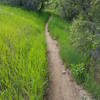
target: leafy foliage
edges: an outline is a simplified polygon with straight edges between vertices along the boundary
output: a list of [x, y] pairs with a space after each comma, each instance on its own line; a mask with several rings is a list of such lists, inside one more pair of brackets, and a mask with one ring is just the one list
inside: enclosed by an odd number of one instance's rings
[[100, 42], [100, 41], [99, 37], [100, 38], [99, 34], [96, 34], [97, 30], [98, 29], [94, 29], [95, 25], [94, 27], [94, 23], [87, 21], [84, 20], [84, 22], [81, 18], [79, 19], [74, 21], [71, 27], [72, 37], [73, 41], [73, 45], [80, 50], [85, 53], [85, 52], [89, 53], [91, 50], [95, 50], [98, 46]]
[[15, 6], [21, 6], [27, 9], [34, 10], [42, 10], [45, 6], [46, 3], [47, 5], [48, 0], [0, 0], [0, 2], [7, 4], [9, 4]]
[[[53, 38], [58, 40], [60, 48], [60, 53], [63, 60], [65, 62], [69, 65], [71, 70], [75, 77], [78, 82], [86, 84], [84, 85], [89, 87], [88, 90], [93, 93], [96, 99], [99, 98], [100, 92], [100, 88], [96, 91], [98, 92], [92, 92], [96, 90], [94, 88], [95, 87], [97, 87], [100, 82], [100, 68], [99, 70], [100, 62], [100, 39], [100, 0], [58, 0], [57, 2], [56, 0], [58, 15], [60, 12], [60, 16], [61, 16], [67, 21], [71, 21], [70, 27], [68, 29], [67, 27], [69, 26], [68, 22], [59, 21], [62, 20], [56, 17], [52, 18], [51, 18], [49, 26], [51, 34], [53, 37]], [[91, 90], [90, 88], [89, 84], [94, 87]], [[81, 60], [82, 58], [86, 60]], [[89, 82], [92, 80], [92, 83]], [[86, 59], [84, 57], [85, 55]], [[84, 65], [81, 64], [85, 63], [84, 64]]]
[[56, 16], [52, 16], [49, 21], [49, 30], [51, 34], [51, 35], [54, 39], [58, 40], [58, 41], [60, 48], [60, 54], [63, 60], [69, 64], [69, 65], [72, 64], [77, 64], [83, 62], [85, 62], [85, 58], [86, 60], [85, 56], [81, 55], [80, 52], [79, 52], [71, 45], [72, 41], [71, 37], [70, 39], [71, 35], [70, 30], [71, 24], [66, 22], [67, 21], [64, 21], [60, 18]]
[[59, 4], [58, 8], [58, 12], [60, 9], [61, 15], [61, 16], [65, 18], [67, 20], [73, 20], [71, 19], [75, 18], [80, 14], [82, 14], [87, 15], [89, 10], [90, 10], [90, 5], [91, 1], [90, 3], [91, 0], [58, 0], [58, 6]]
[[[91, 10], [90, 14], [92, 17], [93, 21], [100, 24], [100, 9], [99, 11], [100, 7], [100, 0], [92, 0], [91, 5]], [[99, 26], [99, 25], [98, 24], [98, 26]]]
[[[73, 78], [77, 80], [78, 83], [83, 85], [88, 91], [92, 93], [94, 98], [97, 100], [99, 100], [100, 96], [100, 87], [97, 83], [94, 78], [94, 61], [93, 57], [92, 60], [88, 60], [90, 59], [89, 55], [92, 53], [89, 51], [93, 50], [92, 54], [95, 56], [96, 55], [100, 56], [99, 55], [99, 54], [94, 53], [95, 49], [99, 46], [97, 44], [98, 42], [96, 41], [100, 40], [100, 39], [95, 39], [98, 38], [100, 37], [98, 36], [96, 36], [96, 38], [94, 32], [91, 31], [91, 27], [90, 23], [87, 23], [87, 20], [83, 22], [83, 17], [74, 21], [72, 24], [67, 22], [68, 21], [63, 20], [60, 18], [56, 16], [54, 16], [50, 18], [49, 23], [49, 30], [51, 34], [52, 37], [58, 41], [58, 43], [60, 50], [60, 54], [63, 60], [66, 65], [66, 67], [69, 67], [73, 75]], [[99, 64], [97, 65], [100, 65], [100, 61], [99, 59]], [[92, 38], [93, 40], [93, 41], [91, 40]], [[98, 69], [99, 70], [100, 72], [100, 69]], [[100, 75], [99, 73], [98, 75]]]
[[77, 80], [78, 83], [84, 83], [86, 81], [87, 77], [86, 78], [87, 73], [85, 64], [83, 63], [79, 64], [75, 64], [77, 65], [71, 64], [71, 69], [73, 77]]

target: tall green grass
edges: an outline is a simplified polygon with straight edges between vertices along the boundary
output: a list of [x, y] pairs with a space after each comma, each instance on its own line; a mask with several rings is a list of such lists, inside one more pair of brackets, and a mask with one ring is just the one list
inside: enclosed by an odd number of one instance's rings
[[43, 96], [45, 91], [45, 88], [47, 84], [46, 75], [47, 77], [47, 68], [46, 49], [45, 41], [44, 28], [45, 22], [47, 18], [48, 17], [44, 14], [42, 14], [42, 16], [31, 11], [25, 11], [20, 8], [17, 8], [0, 5], [0, 100], [43, 100]]
[[85, 64], [87, 64], [88, 60], [87, 62], [87, 58], [86, 55], [84, 55], [77, 50], [77, 49], [72, 46], [71, 29], [70, 31], [71, 23], [68, 22], [63, 20], [57, 16], [52, 16], [49, 21], [49, 30], [52, 37], [52, 38], [57, 40], [58, 42], [59, 47], [60, 51], [61, 58], [62, 58], [64, 62], [67, 66], [68, 67], [69, 67], [72, 72], [73, 76], [74, 74], [73, 78], [75, 78], [77, 82], [82, 84], [84, 88], [88, 90], [89, 92], [93, 94], [93, 96], [96, 100], [100, 100], [100, 86], [97, 84], [96, 83], [94, 79], [94, 68], [90, 69], [92, 70], [91, 74], [89, 73], [88, 72], [86, 68], [85, 69]]
[[60, 54], [62, 58], [64, 61], [65, 63], [66, 61], [68, 65], [68, 63], [71, 64], [77, 64], [83, 62], [87, 61], [86, 60], [86, 58], [81, 56], [80, 52], [79, 52], [74, 48], [73, 47], [71, 43], [72, 42], [71, 38], [70, 29], [71, 23], [69, 23], [56, 16], [57, 17], [52, 16], [49, 21], [49, 30], [51, 34], [51, 35], [53, 38], [54, 39], [58, 40], [58, 42], [60, 50]]

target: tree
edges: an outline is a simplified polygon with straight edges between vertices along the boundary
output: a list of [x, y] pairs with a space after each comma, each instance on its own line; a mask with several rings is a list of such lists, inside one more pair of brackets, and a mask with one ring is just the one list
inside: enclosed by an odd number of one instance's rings
[[62, 17], [68, 19], [66, 20], [71, 20], [75, 17], [77, 17], [75, 16], [79, 13], [76, 6], [75, 7], [75, 3], [77, 0], [76, 1], [72, 0], [59, 0], [58, 3], [59, 4], [58, 11], [60, 10], [61, 15]]
[[84, 15], [88, 15], [88, 13], [90, 9], [91, 0], [60, 0], [58, 1], [59, 5], [58, 9], [60, 9], [61, 15], [68, 20], [72, 20], [74, 18], [78, 18], [76, 17], [80, 14]]
[[45, 6], [49, 0], [0, 0], [0, 2], [8, 4], [15, 6], [21, 6], [27, 9], [32, 10], [40, 11], [40, 10], [44, 9]]

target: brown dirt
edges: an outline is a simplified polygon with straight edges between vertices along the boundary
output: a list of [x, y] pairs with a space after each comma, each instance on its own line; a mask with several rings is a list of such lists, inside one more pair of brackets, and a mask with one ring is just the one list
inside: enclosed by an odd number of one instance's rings
[[59, 55], [59, 48], [58, 48], [56, 40], [53, 40], [50, 35], [48, 31], [48, 24], [47, 22], [45, 29], [46, 36], [47, 46], [48, 59], [49, 69], [49, 77], [50, 75], [49, 79], [50, 77], [49, 82], [49, 86], [46, 100], [92, 100], [89, 95], [89, 94], [84, 91], [81, 87], [77, 85], [75, 81], [72, 80], [70, 72], [67, 68], [67, 70], [65, 70], [65, 67]]

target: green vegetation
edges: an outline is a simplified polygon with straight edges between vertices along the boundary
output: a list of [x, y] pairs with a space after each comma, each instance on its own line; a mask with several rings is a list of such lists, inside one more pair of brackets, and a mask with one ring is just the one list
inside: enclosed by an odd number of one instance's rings
[[0, 4], [1, 3], [14, 6], [19, 6], [29, 10], [40, 11], [44, 9], [45, 8], [45, 4], [46, 6], [49, 0], [0, 0]]
[[49, 30], [54, 40], [55, 38], [58, 42], [60, 50], [60, 54], [63, 60], [67, 67], [69, 67], [72, 72], [73, 78], [75, 78], [79, 84], [82, 84], [88, 91], [92, 93], [94, 98], [96, 98], [96, 100], [99, 100], [100, 96], [100, 87], [96, 82], [94, 78], [94, 67], [92, 61], [91, 64], [91, 71], [89, 71], [89, 69], [90, 65], [88, 65], [89, 63], [88, 59], [88, 55], [85, 54], [77, 48], [76, 49], [73, 45], [73, 40], [72, 35], [73, 35], [71, 31], [72, 25], [72, 23], [68, 23], [68, 21], [65, 21], [60, 18], [56, 16], [52, 16], [49, 21]]
[[19, 8], [10, 7], [6, 6], [0, 5], [0, 100], [43, 100], [43, 96], [45, 91], [45, 87], [47, 86], [47, 82], [46, 78], [47, 76], [47, 68], [46, 49], [45, 41], [44, 28], [45, 22], [47, 18], [48, 17], [44, 14], [42, 14], [42, 18], [40, 14], [33, 13], [32, 11], [26, 11]]
[[87, 57], [80, 52], [75, 49], [72, 45], [71, 35], [70, 31], [71, 23], [67, 23], [67, 22], [62, 20], [61, 18], [57, 17], [51, 17], [49, 21], [49, 30], [51, 34], [51, 35], [54, 39], [58, 40], [60, 50], [60, 54], [63, 60], [67, 66], [71, 67], [71, 69], [73, 72], [73, 76], [75, 76], [75, 77], [79, 83], [85, 81], [83, 78], [85, 73], [84, 74], [84, 70], [83, 68], [84, 66], [78, 68], [76, 67], [80, 64], [88, 62], [87, 61]]
[[[50, 24], [49, 29], [53, 38], [58, 40], [60, 48], [60, 52], [61, 56], [65, 63], [67, 63], [69, 66], [75, 79], [78, 81], [76, 82], [83, 84], [84, 88], [87, 88], [93, 95], [97, 100], [100, 100], [100, 67], [100, 25], [100, 0], [57, 0], [56, 3], [56, 8], [55, 12], [63, 18], [63, 20], [60, 19], [62, 18], [53, 17], [50, 19], [49, 26]], [[62, 21], [65, 20], [67, 21]], [[69, 22], [71, 23], [68, 23]]]
[[0, 3], [8, 5], [17, 6], [13, 7], [5, 6], [0, 4], [0, 99], [5, 100], [12, 100], [10, 99], [17, 100], [28, 100], [26, 99], [35, 100], [42, 100], [45, 89], [47, 82], [46, 77], [48, 72], [47, 70], [46, 47], [45, 42], [44, 27], [48, 17], [48, 14], [42, 12], [43, 10], [51, 12], [52, 16], [49, 21], [49, 30], [52, 37], [58, 41], [60, 52], [61, 57], [65, 63], [70, 69], [74, 78], [76, 79], [78, 83], [83, 85], [87, 90], [93, 94], [94, 98], [100, 100], [100, 67], [99, 69], [100, 63], [100, 0], [0, 0]]
[[60, 52], [62, 59], [66, 62], [70, 63], [75, 64], [87, 61], [83, 59], [86, 59], [85, 55], [83, 58], [83, 55], [79, 54], [81, 52], [76, 51], [72, 46], [71, 43], [72, 41], [70, 37], [71, 37], [70, 32], [71, 23], [67, 23], [67, 22], [58, 17], [54, 17], [52, 16], [49, 21], [49, 30], [51, 34], [51, 35], [53, 38], [58, 40], [60, 48]]

